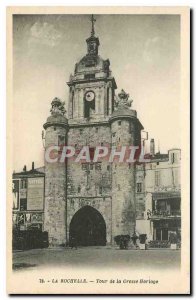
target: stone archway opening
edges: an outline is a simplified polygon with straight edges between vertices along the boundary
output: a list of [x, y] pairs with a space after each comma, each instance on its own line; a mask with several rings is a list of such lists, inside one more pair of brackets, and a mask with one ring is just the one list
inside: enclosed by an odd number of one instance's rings
[[74, 238], [77, 242], [78, 247], [79, 246], [105, 246], [106, 244], [106, 225], [104, 219], [100, 213], [97, 210], [90, 206], [85, 206], [80, 209], [80, 210], [76, 212], [72, 219], [70, 224], [69, 237], [69, 241], [70, 241]]

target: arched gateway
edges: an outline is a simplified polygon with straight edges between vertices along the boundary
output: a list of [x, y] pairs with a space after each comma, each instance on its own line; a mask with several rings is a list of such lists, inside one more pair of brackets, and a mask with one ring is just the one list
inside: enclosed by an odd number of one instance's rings
[[71, 221], [70, 225], [69, 236], [69, 237], [70, 242], [72, 238], [76, 238], [78, 246], [105, 246], [106, 244], [106, 225], [104, 219], [100, 213], [95, 209], [94, 208], [89, 206], [85, 206], [78, 211], [76, 212]]

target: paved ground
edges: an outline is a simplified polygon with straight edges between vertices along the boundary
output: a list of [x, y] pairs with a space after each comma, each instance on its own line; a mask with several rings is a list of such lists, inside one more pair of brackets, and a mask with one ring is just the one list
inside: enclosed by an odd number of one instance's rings
[[118, 267], [154, 269], [180, 268], [180, 251], [167, 249], [159, 250], [124, 250], [114, 249], [107, 247], [85, 247], [76, 249], [38, 249], [14, 252], [13, 257], [13, 269], [18, 270], [29, 268], [40, 268], [44, 266], [54, 266], [89, 267], [100, 267], [111, 268]]

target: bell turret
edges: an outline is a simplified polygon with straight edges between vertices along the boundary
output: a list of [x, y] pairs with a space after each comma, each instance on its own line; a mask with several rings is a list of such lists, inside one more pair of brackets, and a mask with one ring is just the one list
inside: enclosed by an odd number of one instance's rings
[[[68, 121], [64, 114], [65, 114], [64, 102], [62, 102], [59, 98], [55, 97], [51, 103], [51, 107], [50, 111], [51, 115], [48, 117], [46, 122], [43, 126], [46, 132], [45, 135], [45, 207], [44, 230], [48, 232], [49, 242], [49, 246], [56, 246], [66, 244], [67, 240], [66, 229], [66, 218], [65, 220], [66, 212], [66, 176], [67, 168], [66, 164], [58, 159], [53, 161], [53, 155], [56, 153], [53, 153], [51, 147], [55, 148], [58, 147], [58, 153], [62, 152], [62, 147], [67, 144], [68, 125]], [[48, 151], [51, 149], [51, 152]]]
[[88, 122], [100, 121], [102, 119], [107, 119], [111, 114], [113, 110], [114, 94], [115, 89], [117, 88], [115, 80], [111, 72], [110, 67], [110, 63], [109, 59], [104, 59], [98, 54], [99, 42], [99, 38], [95, 36], [95, 31], [94, 27], [95, 19], [93, 14], [91, 18], [92, 26], [91, 33], [90, 37], [86, 39], [87, 45], [87, 51], [86, 55], [81, 58], [75, 65], [74, 72], [70, 77], [69, 83], [67, 83], [70, 89], [69, 93], [68, 108], [68, 113], [69, 123], [73, 118], [73, 122], [77, 122], [83, 119]]

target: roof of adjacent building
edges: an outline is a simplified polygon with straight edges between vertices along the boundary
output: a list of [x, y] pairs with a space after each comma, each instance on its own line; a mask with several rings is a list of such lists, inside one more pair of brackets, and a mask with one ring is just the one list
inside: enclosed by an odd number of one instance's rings
[[152, 157], [151, 156], [151, 160], [168, 160], [169, 158], [168, 152], [167, 154], [163, 154], [159, 152], [157, 153]]
[[23, 178], [28, 177], [26, 178], [31, 177], [41, 177], [45, 176], [45, 173], [44, 172], [40, 172], [35, 169], [36, 170], [25, 171], [14, 173], [13, 174], [13, 178], [20, 178], [18, 177], [22, 178], [23, 176]]
[[24, 166], [23, 171], [19, 172], [14, 172], [13, 174], [13, 178], [25, 178], [32, 177], [30, 178], [35, 177], [41, 177], [45, 176], [45, 167], [36, 168], [35, 170], [34, 165], [34, 163], [32, 163], [32, 169], [28, 171], [26, 170], [26, 166]]

